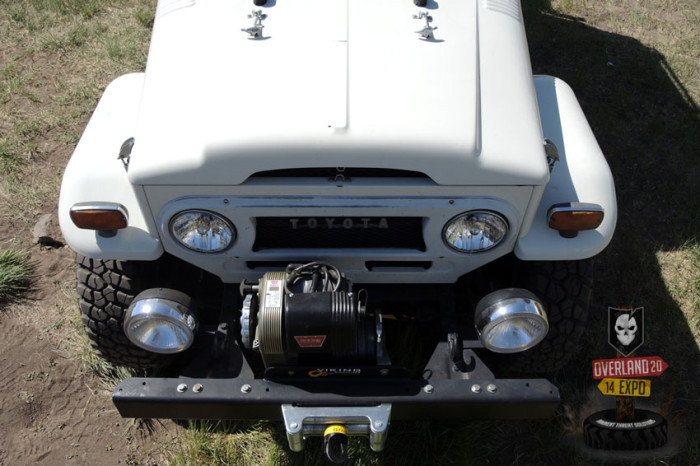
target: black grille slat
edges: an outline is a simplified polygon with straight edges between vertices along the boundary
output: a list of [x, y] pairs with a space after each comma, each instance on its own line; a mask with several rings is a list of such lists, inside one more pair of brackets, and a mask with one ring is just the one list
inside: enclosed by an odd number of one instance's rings
[[256, 236], [253, 250], [258, 251], [268, 249], [317, 249], [321, 248], [348, 249], [407, 249], [425, 251], [422, 231], [423, 219], [418, 217], [259, 217], [256, 220]]
[[377, 168], [359, 168], [351, 167], [340, 169], [329, 167], [319, 167], [315, 168], [299, 168], [271, 170], [258, 172], [251, 176], [251, 178], [270, 177], [284, 177], [289, 178], [308, 177], [317, 178], [334, 179], [339, 175], [349, 179], [356, 178], [377, 178], [381, 177], [388, 178], [394, 178], [398, 177], [407, 178], [429, 178], [424, 174], [419, 172], [406, 170]]

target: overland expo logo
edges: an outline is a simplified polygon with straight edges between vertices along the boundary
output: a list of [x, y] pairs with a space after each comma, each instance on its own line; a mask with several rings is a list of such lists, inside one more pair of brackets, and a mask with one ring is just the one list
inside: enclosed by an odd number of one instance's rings
[[620, 309], [608, 307], [608, 322], [609, 344], [626, 357], [632, 353], [644, 343], [644, 308], [628, 309]]

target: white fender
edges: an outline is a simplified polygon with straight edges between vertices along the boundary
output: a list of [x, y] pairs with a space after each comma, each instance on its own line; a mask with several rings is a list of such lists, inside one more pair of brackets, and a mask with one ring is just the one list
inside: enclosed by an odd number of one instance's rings
[[[612, 174], [579, 104], [571, 88], [563, 80], [547, 76], [535, 76], [535, 81], [540, 115], [544, 137], [554, 142], [558, 149], [560, 160], [554, 167], [544, 191], [530, 228], [516, 243], [515, 255], [522, 260], [576, 260], [591, 257], [602, 251], [611, 240], [617, 219], [617, 208], [615, 190]], [[599, 204], [604, 210], [604, 220], [597, 229], [579, 232], [575, 238], [563, 238], [557, 230], [548, 229], [547, 212], [553, 204], [576, 202]]]
[[[122, 143], [133, 135], [142, 92], [144, 73], [135, 73], [119, 77], [107, 87], [76, 148], [65, 170], [59, 200], [59, 221], [64, 238], [70, 247], [78, 253], [97, 259], [142, 260], [153, 260], [159, 257], [163, 251], [141, 186], [133, 186], [128, 179], [126, 169], [118, 157]], [[96, 231], [80, 229], [74, 225], [69, 215], [72, 205], [82, 202], [111, 202], [123, 205], [128, 213], [128, 226], [109, 238], [100, 236]]]

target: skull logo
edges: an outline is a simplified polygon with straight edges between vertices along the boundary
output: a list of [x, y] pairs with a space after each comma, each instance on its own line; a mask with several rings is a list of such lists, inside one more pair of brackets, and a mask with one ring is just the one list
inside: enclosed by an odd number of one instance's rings
[[630, 316], [629, 314], [623, 313], [617, 319], [615, 325], [615, 330], [618, 340], [622, 345], [627, 346], [633, 342], [638, 329], [635, 318]]
[[608, 343], [618, 351], [622, 356], [626, 357], [631, 354], [644, 343], [644, 307], [634, 308], [630, 307], [620, 308], [616, 308], [608, 307]]

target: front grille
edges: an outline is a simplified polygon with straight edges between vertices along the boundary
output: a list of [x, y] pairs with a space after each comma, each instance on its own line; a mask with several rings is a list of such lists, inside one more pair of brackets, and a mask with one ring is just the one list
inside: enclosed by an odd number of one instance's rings
[[354, 249], [407, 249], [425, 251], [422, 230], [423, 221], [421, 217], [257, 217], [256, 222], [256, 236], [254, 246], [255, 251], [270, 249], [317, 249], [321, 248]]

